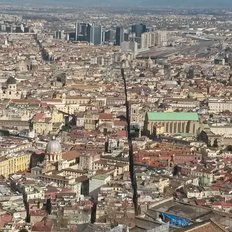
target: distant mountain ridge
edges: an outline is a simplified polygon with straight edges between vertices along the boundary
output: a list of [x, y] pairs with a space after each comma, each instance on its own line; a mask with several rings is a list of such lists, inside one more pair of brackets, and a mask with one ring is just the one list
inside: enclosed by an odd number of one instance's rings
[[5, 4], [23, 5], [33, 5], [37, 6], [54, 5], [74, 6], [87, 7], [162, 7], [167, 8], [165, 7], [176, 8], [202, 8], [200, 7], [209, 8], [232, 8], [232, 0], [0, 0], [0, 4], [7, 3]]

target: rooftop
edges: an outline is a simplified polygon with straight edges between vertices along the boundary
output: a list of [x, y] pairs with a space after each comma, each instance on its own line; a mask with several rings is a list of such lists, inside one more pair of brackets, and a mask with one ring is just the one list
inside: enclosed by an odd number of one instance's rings
[[148, 112], [147, 114], [148, 120], [153, 121], [198, 121], [199, 119], [198, 114], [193, 112]]
[[108, 178], [109, 176], [110, 175], [102, 174], [98, 174], [94, 176], [93, 175], [92, 179], [104, 180]]
[[227, 231], [225, 230], [220, 226], [218, 224], [211, 220], [201, 223], [197, 224], [195, 224], [183, 229], [177, 230], [178, 231], [182, 232], [186, 231], [187, 232], [187, 231], [196, 232], [223, 232]]

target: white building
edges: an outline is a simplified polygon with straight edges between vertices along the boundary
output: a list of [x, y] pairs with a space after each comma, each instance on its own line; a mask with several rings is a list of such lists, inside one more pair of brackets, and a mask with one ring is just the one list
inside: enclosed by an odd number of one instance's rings
[[151, 32], [147, 32], [142, 34], [141, 37], [141, 49], [145, 49], [150, 47], [159, 46], [167, 46], [168, 38], [168, 32], [166, 31], [155, 31]]
[[131, 52], [135, 55], [137, 55], [138, 49], [138, 43], [135, 41], [125, 41], [123, 42], [122, 42], [120, 46], [122, 51], [125, 52]]
[[216, 135], [224, 135], [229, 136], [227, 135], [232, 135], [232, 124], [218, 123], [219, 124], [214, 124], [210, 126], [210, 130]]
[[156, 46], [156, 42], [157, 32], [145, 32], [147, 33], [143, 33], [141, 36], [141, 49], [145, 49], [151, 47]]
[[111, 180], [111, 176], [106, 174], [97, 174], [99, 175], [92, 176], [89, 181], [89, 192], [91, 193], [95, 190], [99, 189], [102, 186], [106, 184]]
[[231, 111], [232, 113], [232, 102], [231, 100], [217, 99], [209, 99], [208, 103], [209, 109], [212, 113], [213, 112], [217, 113], [225, 111]]
[[156, 44], [158, 46], [167, 46], [168, 38], [168, 32], [166, 31], [157, 31]]

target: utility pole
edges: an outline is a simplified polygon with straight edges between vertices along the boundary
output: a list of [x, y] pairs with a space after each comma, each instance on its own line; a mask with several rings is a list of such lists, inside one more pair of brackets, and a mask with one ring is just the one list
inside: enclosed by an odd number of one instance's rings
[[133, 146], [132, 139], [130, 131], [130, 109], [128, 99], [127, 88], [127, 84], [125, 76], [125, 74], [123, 66], [122, 65], [121, 72], [121, 73], [124, 85], [125, 100], [126, 112], [127, 129], [127, 133], [129, 152], [129, 169], [131, 182], [133, 194], [133, 201], [135, 213], [135, 214], [137, 217], [139, 213], [138, 206], [138, 202], [137, 185], [136, 174], [134, 168], [134, 163], [133, 150]]

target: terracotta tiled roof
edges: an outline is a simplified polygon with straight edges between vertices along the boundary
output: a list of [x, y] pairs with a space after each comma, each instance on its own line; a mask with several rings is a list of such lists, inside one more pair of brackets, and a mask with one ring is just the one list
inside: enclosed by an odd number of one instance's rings
[[232, 207], [232, 203], [230, 202], [218, 201], [220, 202], [215, 202], [211, 205], [216, 206], [229, 207], [229, 208]]
[[44, 120], [46, 115], [44, 114], [46, 113], [38, 113], [34, 115], [33, 120], [34, 122], [43, 121]]
[[117, 127], [124, 127], [128, 124], [124, 121], [115, 120], [114, 122], [114, 126]]
[[46, 215], [46, 211], [44, 210], [36, 209], [38, 210], [31, 210], [30, 212], [30, 216], [45, 216]]
[[85, 181], [89, 179], [88, 178], [85, 174], [84, 176], [79, 176], [81, 177], [76, 178], [76, 183], [80, 183]]
[[201, 206], [206, 204], [206, 200], [202, 199], [199, 199], [195, 200], [196, 205], [200, 205]]
[[104, 113], [100, 113], [99, 115], [99, 119], [102, 120], [112, 120], [113, 119], [112, 114]]
[[76, 150], [71, 150], [73, 151], [69, 151], [62, 154], [62, 158], [65, 160], [72, 160], [79, 157], [80, 156], [80, 152], [79, 152]]
[[10, 222], [11, 222], [12, 218], [13, 217], [9, 214], [4, 214], [0, 215], [0, 227], [2, 227], [6, 224]]
[[50, 220], [43, 219], [41, 222], [38, 222], [33, 225], [35, 226], [33, 226], [31, 231], [34, 232], [32, 231], [39, 232], [51, 232], [52, 230], [52, 228], [54, 224], [54, 222]]
[[16, 103], [21, 104], [39, 104], [42, 102], [40, 100], [32, 99], [12, 99], [11, 102], [15, 103], [18, 104]]
[[127, 137], [127, 131], [123, 130], [119, 130], [121, 131], [117, 131], [117, 136], [120, 137]]

